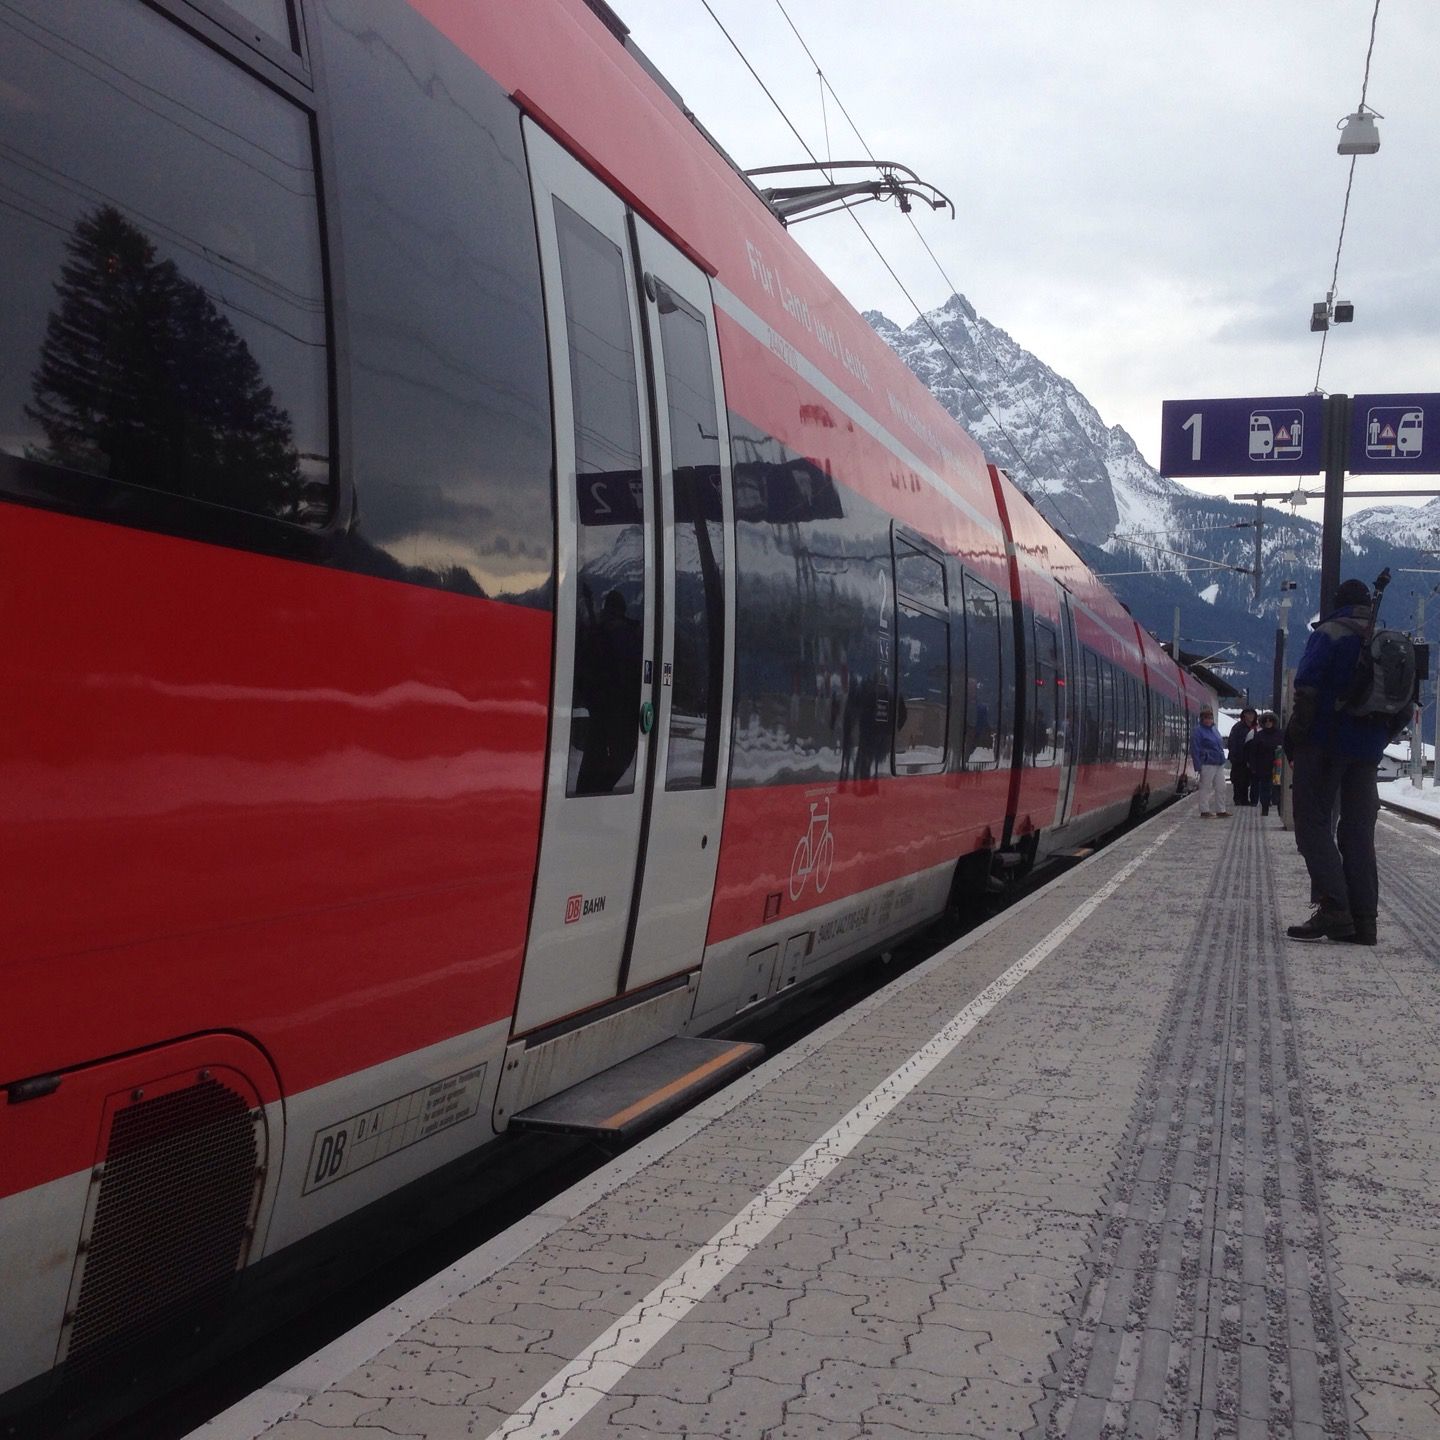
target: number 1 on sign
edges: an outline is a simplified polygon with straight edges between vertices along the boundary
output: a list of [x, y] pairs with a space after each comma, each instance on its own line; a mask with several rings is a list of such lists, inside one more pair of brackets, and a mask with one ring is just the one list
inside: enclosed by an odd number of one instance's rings
[[1203, 420], [1203, 412], [1196, 412], [1189, 417], [1182, 427], [1183, 430], [1193, 430], [1191, 460], [1197, 462], [1201, 459], [1201, 451]]

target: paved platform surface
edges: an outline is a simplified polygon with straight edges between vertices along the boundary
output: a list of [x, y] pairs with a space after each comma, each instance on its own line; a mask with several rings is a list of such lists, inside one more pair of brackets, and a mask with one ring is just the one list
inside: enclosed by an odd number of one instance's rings
[[643, 1440], [672, 1436], [909, 1440], [913, 1437], [1440, 1437], [1440, 836], [1398, 817], [1380, 819], [1382, 910], [1377, 948], [1285, 942], [1283, 926], [1308, 914], [1306, 881], [1291, 836], [1253, 810], [1201, 822], [1192, 798], [1171, 809], [722, 1094], [198, 1433], [210, 1440], [484, 1436]]

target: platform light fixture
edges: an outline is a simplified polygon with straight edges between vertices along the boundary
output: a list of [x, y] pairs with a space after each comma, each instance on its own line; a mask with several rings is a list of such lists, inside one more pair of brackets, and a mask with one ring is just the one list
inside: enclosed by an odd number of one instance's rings
[[1375, 119], [1384, 117], [1377, 112], [1369, 109], [1362, 104], [1360, 109], [1337, 122], [1337, 128], [1342, 130], [1336, 151], [1341, 155], [1375, 154], [1381, 146]]
[[1348, 300], [1336, 301], [1333, 291], [1327, 293], [1325, 300], [1313, 302], [1310, 326], [1311, 332], [1320, 332], [1327, 331], [1331, 323], [1339, 324], [1352, 322], [1354, 317], [1354, 303]]

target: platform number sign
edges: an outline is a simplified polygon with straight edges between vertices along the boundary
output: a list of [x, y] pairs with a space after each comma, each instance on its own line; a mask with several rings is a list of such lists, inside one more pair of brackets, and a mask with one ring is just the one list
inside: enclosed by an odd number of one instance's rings
[[1318, 396], [1179, 401], [1166, 401], [1162, 408], [1161, 473], [1171, 478], [1297, 475], [1317, 473], [1321, 467], [1321, 429], [1322, 399]]

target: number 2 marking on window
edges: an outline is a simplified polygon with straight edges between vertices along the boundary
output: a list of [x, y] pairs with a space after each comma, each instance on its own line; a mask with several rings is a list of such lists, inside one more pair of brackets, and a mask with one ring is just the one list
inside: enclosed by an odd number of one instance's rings
[[1196, 412], [1190, 416], [1182, 426], [1182, 430], [1192, 430], [1192, 448], [1191, 457], [1192, 461], [1199, 461], [1201, 457], [1203, 418], [1203, 412]]

